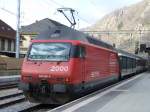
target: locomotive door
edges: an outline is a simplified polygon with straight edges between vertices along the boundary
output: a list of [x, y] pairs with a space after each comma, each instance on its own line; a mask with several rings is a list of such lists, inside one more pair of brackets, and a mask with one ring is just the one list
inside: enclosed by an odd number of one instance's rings
[[116, 74], [116, 67], [117, 69], [116, 65], [117, 61], [116, 59], [116, 55], [112, 53], [110, 53], [109, 60], [109, 70], [110, 76], [112, 76]]
[[84, 86], [85, 80], [85, 75], [86, 71], [85, 73], [86, 68], [84, 67], [86, 67], [85, 64], [86, 60], [85, 62], [86, 58], [86, 54], [85, 47], [81, 46], [80, 49], [80, 55], [81, 65], [82, 79], [82, 88], [84, 88], [85, 84]]
[[85, 79], [85, 59], [81, 59], [81, 64], [82, 76], [82, 80], [84, 83]]

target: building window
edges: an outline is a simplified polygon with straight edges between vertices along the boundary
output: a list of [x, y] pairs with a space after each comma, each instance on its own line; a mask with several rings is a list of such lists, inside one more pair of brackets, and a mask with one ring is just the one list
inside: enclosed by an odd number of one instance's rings
[[8, 39], [5, 39], [5, 51], [8, 51]]
[[4, 26], [0, 27], [4, 30], [5, 30], [5, 27]]
[[11, 40], [8, 40], [8, 51], [11, 51]]
[[5, 49], [5, 40], [3, 39], [1, 39], [1, 50], [4, 51]]
[[16, 51], [16, 42], [15, 44], [16, 41], [14, 39], [13, 43], [14, 41], [14, 51]]
[[1, 50], [1, 37], [0, 39], [0, 52]]
[[14, 48], [15, 44], [13, 39], [11, 42], [11, 51], [14, 52]]

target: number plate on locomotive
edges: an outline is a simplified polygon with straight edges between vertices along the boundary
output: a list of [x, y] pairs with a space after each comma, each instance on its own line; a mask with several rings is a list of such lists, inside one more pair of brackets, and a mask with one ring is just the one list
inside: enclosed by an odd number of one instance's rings
[[62, 72], [67, 72], [68, 70], [68, 66], [52, 66], [50, 69], [51, 72], [57, 71]]

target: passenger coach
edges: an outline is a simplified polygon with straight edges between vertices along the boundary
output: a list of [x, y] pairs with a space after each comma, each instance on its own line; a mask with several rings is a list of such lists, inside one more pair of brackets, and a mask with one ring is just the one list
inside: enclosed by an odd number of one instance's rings
[[120, 64], [121, 77], [127, 76], [127, 75], [139, 73], [145, 71], [147, 67], [145, 66], [147, 66], [146, 59], [143, 58], [134, 54], [129, 53], [121, 50], [117, 50], [119, 58]]

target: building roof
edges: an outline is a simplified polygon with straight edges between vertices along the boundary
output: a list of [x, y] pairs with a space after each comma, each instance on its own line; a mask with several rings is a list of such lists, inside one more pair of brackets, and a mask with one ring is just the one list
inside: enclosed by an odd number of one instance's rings
[[50, 29], [56, 26], [62, 26], [62, 24], [48, 18], [46, 18], [39, 21], [37, 21], [34, 23], [26, 26], [22, 26], [21, 29], [21, 34], [25, 34], [23, 35], [27, 34], [28, 36], [28, 34], [32, 35], [36, 35], [39, 34], [44, 31], [48, 29]]
[[15, 39], [16, 31], [7, 24], [1, 20], [0, 21], [0, 37], [5, 38]]

